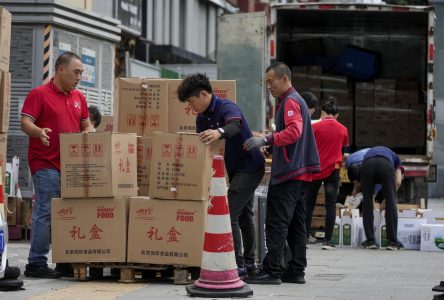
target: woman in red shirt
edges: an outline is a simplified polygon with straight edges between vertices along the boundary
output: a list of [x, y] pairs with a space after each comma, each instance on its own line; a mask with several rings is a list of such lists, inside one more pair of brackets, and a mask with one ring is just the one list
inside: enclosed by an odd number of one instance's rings
[[306, 225], [307, 233], [309, 236], [313, 211], [316, 204], [317, 193], [324, 182], [326, 215], [325, 220], [325, 237], [322, 249], [327, 250], [335, 249], [335, 245], [331, 241], [336, 215], [335, 208], [339, 185], [339, 172], [342, 164], [343, 148], [349, 145], [347, 128], [337, 121], [338, 113], [338, 109], [336, 105], [336, 101], [334, 97], [330, 97], [322, 103], [321, 120], [312, 125], [320, 159], [321, 172], [313, 174], [313, 180], [308, 188], [306, 207], [307, 207], [306, 216]]

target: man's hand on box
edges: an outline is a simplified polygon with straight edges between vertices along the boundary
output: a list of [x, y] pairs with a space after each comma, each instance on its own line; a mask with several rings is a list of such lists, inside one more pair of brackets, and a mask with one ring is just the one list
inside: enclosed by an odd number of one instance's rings
[[215, 130], [209, 129], [199, 133], [200, 142], [201, 141], [204, 143], [209, 144], [217, 140], [221, 137], [221, 133], [217, 130]]

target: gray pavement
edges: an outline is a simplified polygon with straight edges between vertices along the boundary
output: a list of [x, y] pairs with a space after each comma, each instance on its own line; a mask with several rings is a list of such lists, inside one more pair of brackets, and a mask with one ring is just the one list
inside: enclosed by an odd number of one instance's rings
[[[254, 295], [249, 299], [275, 299], [282, 300], [293, 299], [340, 300], [388, 299], [393, 300], [421, 300], [432, 299], [436, 293], [430, 289], [444, 279], [444, 253], [412, 251], [407, 250], [395, 252], [384, 250], [369, 250], [358, 248], [341, 248], [331, 251], [320, 250], [320, 244], [310, 245], [308, 252], [307, 284], [303, 285], [291, 284], [284, 284], [277, 286], [250, 285], [254, 291]], [[188, 299], [184, 286], [174, 285], [170, 282], [155, 282], [131, 284], [122, 284], [112, 281], [77, 282], [71, 279], [28, 279], [22, 275], [24, 282], [24, 290], [12, 292], [0, 292], [0, 299], [84, 299], [88, 298], [95, 299]], [[9, 242], [9, 258], [10, 264], [19, 266], [23, 272], [26, 263], [29, 247], [28, 242]], [[430, 203], [429, 207], [443, 209], [444, 200]]]

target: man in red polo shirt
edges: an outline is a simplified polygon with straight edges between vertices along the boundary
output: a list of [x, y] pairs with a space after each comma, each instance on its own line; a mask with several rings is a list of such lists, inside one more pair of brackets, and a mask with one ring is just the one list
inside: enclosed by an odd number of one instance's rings
[[48, 268], [46, 255], [49, 253], [50, 239], [51, 211], [51, 198], [60, 196], [60, 146], [59, 133], [71, 132], [93, 131], [93, 127], [90, 122], [85, 96], [76, 88], [80, 81], [83, 70], [82, 62], [76, 54], [69, 52], [65, 52], [57, 58], [55, 65], [55, 76], [49, 83], [31, 90], [26, 99], [21, 112], [21, 130], [29, 136], [28, 158], [34, 184], [36, 201], [32, 214], [31, 246], [24, 276], [42, 278], [57, 278], [63, 275], [61, 272]]

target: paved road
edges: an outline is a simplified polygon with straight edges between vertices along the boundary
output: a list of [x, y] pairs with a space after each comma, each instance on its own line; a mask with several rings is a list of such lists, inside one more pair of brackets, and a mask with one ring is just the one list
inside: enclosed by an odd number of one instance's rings
[[[444, 279], [444, 253], [431, 253], [415, 251], [407, 251], [392, 252], [385, 250], [368, 250], [356, 248], [342, 248], [332, 251], [324, 251], [320, 249], [320, 245], [312, 245], [308, 251], [309, 266], [307, 270], [307, 284], [303, 285], [289, 284], [283, 284], [279, 286], [269, 286], [251, 285], [254, 291], [254, 296], [250, 299], [276, 299], [280, 300], [297, 299], [341, 300], [352, 299], [360, 300], [369, 299], [411, 300], [432, 299], [435, 293], [431, 291], [432, 287]], [[68, 279], [49, 280], [45, 279], [31, 279], [23, 278], [25, 283], [24, 290], [13, 292], [0, 292], [0, 299], [83, 299], [88, 298], [95, 299], [188, 299], [184, 286], [173, 285], [169, 282], [157, 282], [134, 284], [120, 284], [113, 281], [78, 282]], [[10, 253], [9, 258], [11, 265], [18, 265], [24, 270], [29, 244], [21, 242], [14, 242], [10, 244]]]

